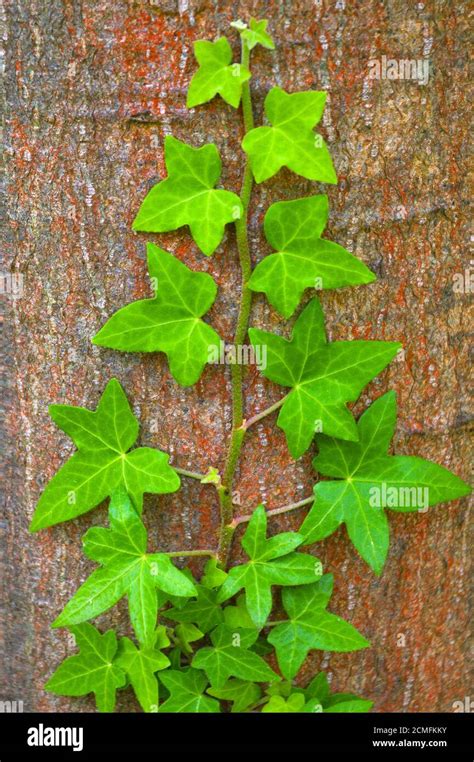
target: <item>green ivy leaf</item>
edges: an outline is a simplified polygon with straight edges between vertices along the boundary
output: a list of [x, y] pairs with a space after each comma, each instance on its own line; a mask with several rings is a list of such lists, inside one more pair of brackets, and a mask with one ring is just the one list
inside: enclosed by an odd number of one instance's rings
[[389, 543], [389, 528], [384, 508], [400, 511], [424, 510], [430, 505], [459, 498], [470, 493], [470, 487], [458, 477], [439, 465], [414, 456], [391, 456], [386, 453], [393, 435], [396, 421], [396, 396], [394, 392], [388, 392], [373, 403], [361, 416], [358, 423], [359, 442], [343, 442], [324, 436], [317, 436], [319, 454], [313, 461], [314, 468], [324, 475], [337, 477], [337, 481], [321, 481], [314, 488], [316, 500], [299, 531], [305, 536], [305, 543], [316, 542], [332, 534], [341, 523], [345, 523], [350, 539], [360, 554], [376, 573], [380, 574], [386, 559]]
[[255, 627], [255, 625], [248, 612], [245, 600], [245, 593], [237, 597], [236, 604], [235, 606], [229, 605], [223, 608], [224, 622], [229, 629], [239, 629], [237, 628], [251, 629]]
[[401, 345], [396, 342], [372, 341], [339, 341], [327, 343], [324, 326], [324, 316], [318, 300], [314, 297], [303, 310], [295, 323], [291, 340], [253, 328], [248, 331], [253, 345], [267, 346], [266, 368], [262, 370], [263, 375], [276, 383], [292, 388], [279, 413], [277, 424], [285, 432], [289, 449], [294, 458], [300, 457], [309, 447], [316, 431], [345, 440], [358, 440], [357, 426], [346, 404], [355, 401], [366, 384], [382, 371], [396, 354]]
[[323, 711], [326, 713], [365, 713], [369, 712], [373, 705], [373, 701], [353, 697], [349, 694], [336, 694], [331, 698], [331, 702], [327, 704]]
[[310, 180], [337, 184], [337, 178], [329, 152], [321, 136], [313, 132], [313, 127], [321, 120], [327, 96], [327, 92], [301, 92], [290, 94], [278, 87], [273, 87], [265, 98], [265, 113], [272, 126], [257, 127], [246, 134], [242, 142], [242, 147], [249, 157], [253, 174], [257, 183], [272, 177], [284, 166], [296, 173]]
[[218, 594], [217, 601], [222, 602], [233, 596], [242, 589], [245, 589], [247, 610], [256, 627], [262, 628], [270, 613], [272, 606], [272, 598], [271, 589], [272, 585], [295, 585], [312, 583], [321, 576], [321, 563], [311, 555], [291, 552], [301, 543], [301, 538], [297, 533], [291, 532], [279, 534], [269, 539], [266, 538], [267, 518], [264, 506], [260, 505], [255, 509], [242, 540], [242, 546], [250, 559], [247, 563], [233, 567]]
[[148, 646], [155, 632], [157, 613], [157, 601], [156, 588], [178, 596], [191, 596], [196, 594], [196, 588], [186, 575], [175, 567], [167, 555], [158, 553], [147, 554], [147, 531], [124, 491], [120, 490], [114, 493], [109, 508], [110, 529], [96, 527], [90, 528], [84, 537], [84, 552], [91, 559], [103, 565], [90, 575], [54, 622], [53, 627], [66, 626], [94, 618], [117, 603], [124, 595], [128, 596], [130, 618], [138, 640]]
[[307, 698], [318, 698], [322, 705], [326, 704], [330, 697], [330, 688], [326, 673], [324, 672], [320, 672], [313, 678], [304, 690], [304, 693]]
[[192, 385], [199, 379], [210, 356], [220, 345], [219, 335], [206, 323], [200, 319], [211, 307], [216, 297], [217, 287], [212, 277], [206, 273], [192, 271], [172, 255], [152, 244], [147, 244], [148, 264], [151, 280], [158, 285], [155, 297], [136, 301], [118, 310], [107, 322], [92, 340], [94, 344], [123, 351], [142, 352], [163, 352], [167, 355], [171, 373], [178, 383], [184, 386]]
[[265, 690], [265, 695], [271, 696], [276, 695], [282, 696], [286, 698], [292, 694], [293, 690], [293, 680], [281, 680], [280, 682], [269, 685]]
[[141, 510], [143, 494], [147, 492], [158, 494], [173, 492], [180, 488], [180, 480], [176, 472], [168, 465], [169, 455], [149, 447], [141, 447], [128, 452], [129, 448], [135, 443], [138, 433], [138, 425], [120, 383], [112, 378], [106, 386], [95, 413], [84, 408], [65, 405], [51, 405], [49, 411], [52, 418], [59, 427], [74, 440], [78, 450], [50, 481], [39, 500], [29, 530], [35, 531], [76, 517], [92, 509], [104, 500], [118, 486], [123, 485], [132, 497], [137, 510]]
[[181, 664], [182, 652], [181, 648], [179, 646], [175, 646], [167, 653], [170, 659], [171, 665], [171, 670], [177, 670], [181, 671], [183, 668]]
[[299, 713], [322, 712], [322, 708], [317, 699], [310, 699], [307, 703], [302, 692], [293, 692], [286, 700], [284, 697], [277, 695], [272, 696], [262, 709], [262, 713]]
[[217, 588], [221, 586], [227, 577], [227, 573], [220, 568], [219, 569], [218, 563], [216, 558], [210, 558], [206, 563], [203, 575], [201, 579], [201, 584], [205, 587], [209, 589]]
[[265, 636], [260, 633], [255, 643], [250, 649], [261, 656], [265, 656], [269, 654], [274, 652], [273, 646], [269, 644]]
[[133, 230], [148, 232], [166, 232], [188, 225], [195, 242], [204, 254], [211, 255], [223, 239], [225, 224], [238, 220], [242, 216], [243, 210], [240, 198], [233, 192], [213, 188], [221, 175], [221, 160], [215, 144], [208, 144], [198, 148], [194, 148], [171, 136], [165, 136], [165, 160], [168, 177], [154, 186], [146, 196], [133, 223]]
[[46, 684], [46, 690], [60, 695], [71, 696], [81, 696], [94, 692], [97, 706], [100, 712], [112, 712], [114, 708], [116, 690], [126, 684], [126, 677], [124, 671], [113, 662], [117, 649], [117, 640], [115, 632], [110, 630], [102, 634], [87, 622], [78, 626], [70, 628], [70, 632], [74, 635], [80, 653], [64, 660]]
[[282, 593], [283, 606], [289, 617], [289, 621], [275, 626], [268, 636], [268, 641], [275, 647], [279, 666], [283, 676], [290, 680], [296, 675], [310, 650], [316, 649], [339, 652], [349, 652], [368, 647], [369, 643], [351, 624], [325, 610], [332, 593], [333, 575], [325, 575], [315, 584], [294, 588], [284, 589]]
[[329, 685], [325, 672], [320, 672], [303, 691], [307, 700], [319, 701], [322, 706], [325, 713], [355, 713], [368, 712], [373, 705], [372, 701], [363, 699], [353, 694], [347, 693], [337, 693], [331, 695]]
[[311, 698], [307, 701], [303, 692], [299, 691], [293, 693], [286, 699], [279, 695], [272, 696], [262, 709], [263, 713], [363, 713], [367, 712], [371, 709], [373, 702], [355, 697], [354, 698], [337, 700], [323, 708], [318, 698]]
[[215, 590], [209, 589], [201, 585], [196, 585], [196, 600], [187, 601], [184, 607], [167, 609], [163, 614], [168, 618], [180, 622], [195, 623], [205, 634], [223, 621], [223, 612], [216, 600], [217, 594]]
[[260, 699], [262, 692], [258, 685], [254, 683], [235, 678], [227, 680], [223, 687], [219, 688], [212, 687], [208, 688], [207, 693], [219, 699], [232, 702], [231, 713], [239, 713], [243, 712]]
[[192, 623], [184, 623], [178, 625], [175, 629], [175, 634], [178, 640], [181, 650], [186, 654], [192, 654], [194, 649], [190, 644], [203, 638], [205, 634]]
[[[180, 609], [184, 607], [189, 599], [189, 596], [178, 596], [163, 592], [162, 590], [157, 590], [158, 609], [161, 609], [165, 607], [167, 603], [169, 603], [176, 608]], [[186, 567], [187, 568], [182, 569], [182, 573], [194, 584], [194, 578], [190, 569]], [[192, 595], [196, 595], [195, 591]]]
[[191, 668], [184, 670], [167, 670], [159, 675], [160, 680], [170, 693], [169, 697], [159, 708], [160, 713], [165, 712], [180, 713], [184, 712], [193, 713], [213, 713], [220, 712], [219, 702], [204, 695], [208, 681], [205, 674], [199, 670]]
[[276, 674], [261, 657], [248, 649], [257, 641], [258, 634], [256, 630], [230, 630], [224, 625], [219, 625], [211, 634], [212, 647], [201, 648], [195, 655], [191, 666], [203, 669], [206, 673], [213, 687], [222, 689], [229, 677], [236, 677], [253, 682], [265, 682], [279, 679]]
[[219, 472], [215, 467], [209, 467], [208, 471], [200, 480], [200, 484], [213, 484], [218, 486], [221, 482], [221, 478]]
[[310, 197], [274, 203], [265, 214], [264, 227], [267, 240], [277, 252], [269, 255], [259, 262], [253, 272], [248, 285], [251, 290], [264, 292], [272, 305], [286, 318], [290, 317], [297, 307], [306, 288], [329, 289], [372, 282], [376, 279], [374, 274], [361, 262], [344, 248], [320, 237], [327, 223], [328, 209], [327, 195], [316, 195]]
[[249, 50], [251, 50], [258, 44], [267, 49], [273, 50], [276, 48], [272, 38], [267, 32], [268, 20], [264, 19], [260, 20], [251, 17], [249, 27], [242, 22], [234, 22], [230, 25], [239, 30], [241, 37], [246, 43]]
[[165, 669], [170, 665], [170, 660], [158, 649], [171, 644], [162, 626], [155, 633], [155, 641], [152, 645], [138, 647], [127, 637], [121, 638], [117, 654], [114, 663], [125, 671], [141, 706], [146, 713], [158, 712], [158, 683], [155, 675], [157, 671]]
[[188, 91], [187, 102], [187, 107], [192, 108], [211, 100], [216, 94], [220, 94], [223, 100], [235, 108], [239, 106], [242, 90], [242, 83], [249, 80], [251, 76], [250, 71], [244, 66], [239, 63], [232, 64], [232, 50], [228, 41], [224, 36], [213, 42], [199, 40], [194, 43], [194, 54], [199, 64], [199, 68], [192, 78]]

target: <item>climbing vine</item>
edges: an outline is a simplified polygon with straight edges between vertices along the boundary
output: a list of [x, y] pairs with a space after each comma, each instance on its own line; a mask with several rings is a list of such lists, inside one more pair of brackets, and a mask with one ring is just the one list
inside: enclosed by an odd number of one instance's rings
[[[131, 686], [144, 712], [361, 712], [369, 710], [372, 702], [350, 694], [331, 694], [326, 674], [318, 673], [304, 689], [297, 679], [309, 651], [353, 652], [371, 645], [352, 625], [329, 611], [334, 577], [323, 572], [321, 561], [300, 548], [323, 540], [344, 523], [352, 544], [375, 573], [381, 574], [390, 543], [386, 510], [415, 511], [468, 494], [468, 486], [445, 468], [417, 457], [387, 454], [396, 423], [396, 400], [393, 391], [379, 397], [356, 421], [348, 407], [397, 354], [401, 344], [387, 341], [327, 341], [321, 304], [314, 295], [299, 312], [289, 339], [250, 326], [252, 294], [260, 291], [285, 319], [298, 311], [304, 291], [370, 284], [376, 277], [361, 261], [337, 244], [322, 237], [328, 215], [328, 198], [323, 193], [272, 204], [264, 217], [264, 232], [272, 251], [253, 268], [248, 238], [248, 214], [253, 185], [273, 177], [283, 166], [311, 181], [338, 182], [328, 149], [315, 128], [323, 114], [326, 92], [287, 92], [274, 86], [265, 98], [266, 125], [255, 127], [251, 96], [250, 52], [257, 45], [274, 50], [265, 20], [253, 20], [233, 23], [241, 38], [242, 60], [234, 64], [228, 39], [195, 42], [195, 55], [199, 66], [190, 83], [186, 105], [193, 109], [218, 95], [234, 108], [242, 107], [245, 135], [241, 144], [246, 158], [240, 195], [217, 187], [222, 164], [215, 144], [194, 147], [168, 135], [164, 145], [167, 176], [147, 193], [133, 223], [134, 231], [159, 233], [187, 226], [201, 253], [210, 257], [222, 241], [227, 224], [235, 226], [242, 281], [231, 371], [232, 430], [222, 471], [210, 464], [205, 474], [170, 466], [168, 454], [149, 447], [134, 447], [140, 428], [119, 381], [110, 379], [95, 411], [67, 405], [51, 405], [50, 414], [57, 425], [74, 440], [77, 450], [46, 486], [33, 515], [32, 532], [80, 516], [109, 497], [109, 527], [91, 527], [84, 536], [84, 554], [98, 565], [55, 619], [52, 627], [67, 627], [80, 651], [60, 664], [45, 686], [47, 690], [72, 697], [94, 693], [99, 711], [114, 711], [117, 690]], [[151, 242], [147, 248], [149, 273], [155, 289], [153, 298], [136, 301], [116, 311], [93, 339], [94, 344], [126, 352], [164, 352], [176, 383], [185, 386], [194, 384], [219, 350], [221, 338], [204, 317], [216, 298], [217, 286], [210, 274], [195, 271]], [[283, 430], [291, 456], [299, 459], [315, 441], [318, 453], [312, 465], [320, 477], [310, 497], [269, 511], [262, 505], [240, 514], [232, 499], [239, 459], [250, 427], [278, 410], [277, 425]], [[183, 478], [194, 479], [216, 490], [221, 519], [218, 547], [188, 550], [150, 549], [142, 515], [144, 493], [161, 494], [177, 492]], [[265, 350], [260, 373], [285, 389], [279, 401], [249, 419], [245, 413], [242, 362], [237, 358], [248, 336], [254, 351]], [[111, 630], [103, 633], [89, 623], [126, 597], [134, 639]], [[271, 533], [268, 529], [269, 518], [305, 506], [309, 509], [298, 532]], [[235, 529], [245, 524], [241, 545], [248, 560], [235, 566], [230, 563]], [[207, 558], [202, 577], [197, 581], [188, 568], [178, 568], [172, 559]]]

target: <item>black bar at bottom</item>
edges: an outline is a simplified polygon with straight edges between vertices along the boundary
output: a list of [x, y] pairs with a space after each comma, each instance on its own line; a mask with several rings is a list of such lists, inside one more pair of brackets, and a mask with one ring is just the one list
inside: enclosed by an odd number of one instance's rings
[[195, 747], [232, 751], [234, 747], [277, 747], [286, 746], [327, 751], [355, 752], [383, 759], [388, 753], [428, 760], [449, 756], [459, 761], [473, 759], [471, 738], [472, 718], [470, 714], [421, 713], [417, 714], [220, 714], [95, 714], [79, 713], [59, 714], [19, 713], [15, 714], [0, 714], [0, 762], [12, 762], [22, 758], [41, 759], [93, 759], [105, 754], [119, 753], [123, 755], [139, 752], [158, 754], [165, 750]]

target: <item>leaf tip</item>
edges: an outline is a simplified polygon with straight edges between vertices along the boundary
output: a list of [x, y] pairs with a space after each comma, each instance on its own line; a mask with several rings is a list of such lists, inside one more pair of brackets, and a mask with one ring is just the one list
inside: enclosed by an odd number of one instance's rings
[[29, 533], [34, 533], [38, 531], [41, 527], [38, 526], [38, 522], [34, 515], [29, 525], [28, 530]]
[[34, 513], [29, 526], [27, 530], [31, 533], [34, 533], [40, 530], [52, 526], [39, 512], [37, 507]]
[[377, 281], [377, 277], [375, 273], [368, 267], [367, 268], [367, 275], [365, 281], [366, 285]]

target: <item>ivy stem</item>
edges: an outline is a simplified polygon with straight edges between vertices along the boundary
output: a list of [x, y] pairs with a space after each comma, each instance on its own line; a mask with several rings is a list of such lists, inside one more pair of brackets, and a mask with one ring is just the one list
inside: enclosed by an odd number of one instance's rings
[[[265, 511], [267, 516], [274, 516], [283, 514], [294, 510], [314, 502], [315, 498], [313, 495], [299, 501], [277, 508]], [[237, 516], [232, 521], [234, 528], [243, 523], [249, 522], [252, 517], [252, 513], [247, 515]]]
[[205, 478], [206, 475], [197, 472], [191, 471], [185, 469], [179, 468], [170, 464], [174, 471], [183, 476], [195, 479], [200, 481]]
[[[221, 524], [218, 555], [220, 565], [225, 568], [228, 562], [235, 527], [233, 521], [232, 487], [245, 433], [243, 426], [243, 369], [241, 364], [233, 363], [231, 367], [232, 413], [232, 431], [224, 468], [222, 483], [218, 488], [220, 504]], [[241, 217], [235, 221], [237, 246], [241, 271], [241, 297], [234, 339], [234, 346], [242, 346], [247, 334], [252, 300], [252, 291], [247, 287], [251, 274], [251, 261], [247, 230], [249, 205], [253, 184], [253, 174], [247, 157], [240, 196], [243, 209]], [[242, 108], [245, 133], [254, 128], [253, 111], [249, 84], [245, 81], [242, 85]], [[241, 40], [242, 44], [241, 64], [248, 69], [250, 60], [250, 52], [245, 40]]]
[[284, 403], [288, 396], [286, 395], [275, 403], [269, 407], [265, 409], [259, 413], [251, 417], [244, 421], [242, 425], [246, 432], [251, 426], [280, 408]]
[[165, 552], [162, 554], [172, 557], [203, 557], [205, 556], [216, 557], [216, 551], [205, 549], [207, 550], [202, 550], [182, 550], [169, 552]]

